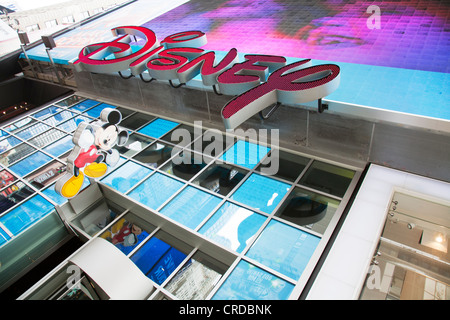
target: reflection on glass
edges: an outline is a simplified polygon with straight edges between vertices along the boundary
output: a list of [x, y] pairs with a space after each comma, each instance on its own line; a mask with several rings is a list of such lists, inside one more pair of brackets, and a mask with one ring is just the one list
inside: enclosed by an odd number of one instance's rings
[[201, 136], [203, 130], [199, 129], [194, 129], [194, 127], [183, 124], [179, 126], [178, 125], [177, 129], [161, 137], [161, 139], [169, 142], [173, 144], [177, 145], [181, 147], [184, 147], [188, 145], [196, 139]]
[[295, 280], [298, 280], [309, 261], [317, 246], [321, 239], [318, 237], [275, 220], [271, 220], [247, 253], [247, 256]]
[[266, 164], [264, 160], [258, 167], [257, 169], [260, 173], [264, 169], [268, 170], [274, 167], [275, 163], [279, 163], [277, 164], [278, 170], [275, 176], [292, 182], [295, 181], [300, 174], [306, 166], [310, 160], [310, 159], [294, 154], [279, 150], [277, 157], [275, 150], [272, 150], [269, 157], [265, 159], [271, 161]]
[[87, 122], [89, 123], [94, 120], [90, 118], [85, 116], [79, 115], [81, 116], [77, 116], [67, 121], [62, 123], [57, 126], [58, 128], [64, 130], [69, 133], [73, 132], [78, 126], [81, 122]]
[[47, 125], [42, 123], [38, 123], [29, 127], [28, 128], [17, 133], [17, 136], [22, 139], [26, 140], [39, 134], [51, 128]]
[[263, 270], [258, 267], [251, 264], [246, 261], [241, 260], [213, 297], [213, 300], [287, 300], [294, 287], [294, 285]]
[[69, 97], [56, 103], [55, 104], [55, 105], [63, 107], [67, 107], [79, 102], [83, 100], [84, 100], [84, 98], [76, 95], [73, 95]]
[[212, 164], [203, 172], [193, 182], [207, 189], [225, 196], [244, 178], [247, 173], [244, 169], [225, 164], [221, 165], [217, 164]]
[[4, 244], [12, 238], [1, 228], [1, 227], [0, 225], [0, 247]]
[[147, 115], [149, 114], [140, 113], [136, 113], [127, 118], [122, 120], [120, 124], [122, 126], [129, 129], [135, 130], [141, 127], [149, 122], [155, 118], [155, 116]]
[[10, 167], [10, 170], [15, 172], [16, 173], [21, 176], [24, 176], [43, 165], [52, 160], [52, 158], [39, 151], [38, 151], [29, 156], [22, 160], [14, 164]]
[[199, 251], [193, 255], [193, 256], [177, 273], [169, 282], [164, 288], [179, 298], [183, 300], [204, 300], [214, 287], [226, 271], [228, 267], [220, 262]]
[[128, 214], [120, 219], [110, 227], [106, 231], [99, 236], [109, 241], [114, 244], [117, 248], [127, 255], [143, 241], [155, 228], [155, 227], [133, 215], [134, 214]]
[[50, 130], [29, 140], [29, 143], [39, 148], [43, 148], [42, 147], [51, 143], [59, 139], [65, 135], [67, 135], [65, 133], [59, 130], [53, 129]]
[[26, 185], [21, 181], [17, 181], [17, 182], [4, 189], [0, 191], [0, 213], [4, 212], [18, 203], [27, 198], [35, 192], [32, 189]]
[[38, 221], [49, 213], [54, 209], [54, 206], [40, 195], [36, 195], [18, 207], [12, 210], [3, 216], [0, 217], [0, 221], [13, 235], [17, 235], [23, 230], [27, 228]]
[[226, 201], [219, 209], [205, 224], [198, 232], [227, 248], [234, 250], [240, 253], [251, 241], [258, 230], [263, 224], [267, 217], [253, 212], [249, 210]]
[[231, 198], [235, 200], [260, 210], [269, 214], [273, 211], [290, 188], [290, 185], [283, 182], [253, 173], [236, 191]]
[[1, 154], [0, 157], [0, 163], [5, 166], [8, 166], [13, 163], [25, 157], [35, 151], [36, 151], [36, 149], [29, 145], [25, 143], [22, 143], [14, 148]]
[[41, 120], [46, 118], [61, 111], [62, 111], [62, 109], [58, 107], [54, 106], [51, 106], [44, 109], [33, 114], [32, 117], [36, 118], [37, 119], [41, 119]]
[[0, 141], [0, 153], [1, 153], [21, 143], [22, 141], [16, 138], [11, 136], [12, 137], [9, 137]]
[[50, 154], [55, 157], [57, 157], [70, 150], [75, 146], [72, 141], [72, 136], [68, 135], [67, 136], [49, 145], [42, 150]]
[[317, 161], [314, 162], [301, 179], [299, 183], [306, 186], [340, 197], [343, 197], [355, 173], [355, 171], [348, 169], [325, 163]]
[[203, 156], [199, 154], [193, 153], [187, 150], [185, 150], [177, 155], [168, 163], [161, 168], [161, 170], [185, 180], [188, 181], [204, 168], [212, 159]]
[[276, 216], [277, 216], [294, 223], [300, 226], [304, 226], [323, 235], [336, 210], [339, 205], [340, 201], [296, 187], [283, 203], [279, 210], [277, 210]]
[[160, 212], [164, 215], [184, 225], [189, 228], [194, 229], [205, 219], [207, 215], [211, 213], [216, 206], [220, 203], [221, 199], [203, 191], [190, 186], [188, 186], [165, 206]]
[[5, 170], [1, 170], [0, 173], [0, 189], [1, 189], [8, 186], [16, 180], [17, 178], [9, 172]]
[[139, 250], [134, 253], [131, 259], [145, 275], [159, 285], [161, 285], [174, 271], [182, 262], [186, 257], [190, 250], [184, 245], [165, 232], [160, 231], [146, 242]]
[[253, 143], [247, 141], [239, 140], [223, 154], [220, 158], [220, 160], [245, 167], [251, 169], [257, 165], [262, 158], [270, 151], [270, 148], [260, 145]]
[[133, 110], [121, 107], [117, 107], [116, 109], [120, 112], [121, 112], [122, 116], [122, 120], [123, 119], [136, 112], [134, 111]]
[[45, 166], [41, 168], [32, 174], [26, 177], [26, 180], [32, 184], [35, 188], [40, 189], [51, 184], [57, 180], [60, 176], [65, 173], [66, 169], [65, 165], [57, 161], [53, 161]]
[[61, 112], [42, 121], [45, 123], [49, 125], [55, 126], [60, 123], [65, 121], [77, 115], [76, 114], [72, 112], [65, 110]]
[[125, 156], [130, 157], [141, 151], [152, 142], [154, 141], [154, 140], [145, 136], [135, 133], [130, 135], [125, 146], [119, 147], [117, 146], [114, 148], [118, 150], [120, 154]]
[[139, 130], [138, 131], [138, 132], [149, 136], [155, 138], [159, 138], [167, 133], [178, 125], [178, 123], [171, 121], [159, 118], [154, 120]]
[[70, 110], [74, 110], [79, 112], [83, 112], [100, 103], [97, 101], [96, 101], [89, 99], [87, 99], [69, 108]]
[[14, 133], [38, 121], [29, 117], [25, 117], [9, 125], [4, 127], [4, 131], [5, 130], [10, 133]]
[[154, 168], [158, 167], [169, 159], [171, 155], [173, 147], [169, 145], [160, 142], [156, 142], [149, 146], [134, 157], [137, 161], [144, 163]]
[[104, 103], [101, 104], [96, 106], [84, 112], [84, 114], [85, 114], [93, 118], [97, 118], [100, 117], [101, 111], [105, 108], [116, 108], [116, 106], [111, 105]]
[[130, 197], [152, 209], [156, 209], [160, 206], [174, 194], [184, 185], [182, 183], [163, 174], [157, 172], [152, 175], [146, 180], [128, 194]]
[[129, 161], [101, 180], [105, 184], [110, 186], [122, 193], [125, 193], [137, 184], [141, 180], [151, 172], [152, 170], [138, 164], [134, 162]]

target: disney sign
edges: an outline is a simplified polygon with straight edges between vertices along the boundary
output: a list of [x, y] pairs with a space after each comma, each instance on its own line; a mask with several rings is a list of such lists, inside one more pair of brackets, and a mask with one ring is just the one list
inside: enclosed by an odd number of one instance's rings
[[[136, 76], [142, 74], [146, 69], [152, 78], [162, 80], [177, 80], [185, 84], [200, 73], [204, 85], [211, 86], [217, 85], [221, 93], [236, 96], [223, 107], [221, 114], [226, 129], [234, 129], [253, 115], [276, 103], [297, 104], [318, 100], [330, 94], [338, 88], [340, 79], [340, 67], [333, 64], [311, 65], [311, 58], [288, 64], [285, 57], [272, 55], [246, 54], [244, 62], [239, 62], [237, 49], [233, 48], [229, 50], [219, 63], [215, 63], [216, 53], [199, 48], [207, 43], [206, 34], [200, 31], [186, 31], [171, 35], [159, 42], [154, 32], [148, 28], [136, 26], [123, 26], [112, 29], [113, 34], [118, 38], [112, 41], [88, 45], [81, 50], [77, 59], [73, 64], [76, 70], [103, 73], [121, 72], [130, 69], [132, 75]], [[132, 40], [131, 35], [145, 39], [145, 44], [134, 53], [130, 45]], [[108, 58], [113, 53], [114, 59]]]

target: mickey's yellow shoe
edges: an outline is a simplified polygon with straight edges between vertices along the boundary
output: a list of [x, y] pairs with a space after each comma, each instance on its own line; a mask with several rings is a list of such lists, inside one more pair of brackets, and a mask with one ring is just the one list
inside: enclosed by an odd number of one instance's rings
[[99, 163], [93, 162], [85, 167], [84, 170], [84, 174], [89, 177], [92, 178], [98, 178], [104, 175], [106, 172], [108, 168], [106, 164], [104, 163]]
[[84, 180], [84, 176], [82, 172], [80, 172], [78, 176], [73, 176], [66, 181], [62, 186], [60, 190], [60, 194], [65, 197], [67, 198], [71, 198], [77, 195], [81, 188], [83, 184]]

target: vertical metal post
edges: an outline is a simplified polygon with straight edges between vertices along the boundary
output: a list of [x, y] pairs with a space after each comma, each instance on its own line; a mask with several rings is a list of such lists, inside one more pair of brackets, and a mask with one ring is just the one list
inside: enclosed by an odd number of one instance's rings
[[34, 77], [37, 78], [37, 73], [36, 73], [33, 65], [27, 54], [25, 49], [25, 45], [23, 44], [21, 44], [21, 48], [26, 59], [31, 67], [33, 74]]
[[50, 51], [51, 49], [50, 48], [46, 48], [46, 51], [47, 53], [51, 63], [56, 74], [56, 76], [60, 84], [63, 85], [63, 83], [60, 77], [57, 69], [51, 56]]

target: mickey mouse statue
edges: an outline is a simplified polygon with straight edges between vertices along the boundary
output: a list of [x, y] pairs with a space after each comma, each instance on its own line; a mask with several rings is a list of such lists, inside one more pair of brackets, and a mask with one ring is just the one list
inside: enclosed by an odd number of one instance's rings
[[75, 132], [72, 140], [75, 146], [69, 155], [67, 161], [67, 168], [66, 173], [55, 183], [55, 191], [66, 198], [73, 198], [79, 193], [84, 181], [84, 176], [91, 178], [100, 178], [105, 174], [109, 166], [114, 167], [120, 159], [119, 151], [112, 148], [116, 145], [121, 146], [125, 145], [128, 139], [128, 132], [125, 130], [120, 130], [117, 125], [121, 122], [122, 118], [120, 111], [112, 108], [104, 108], [100, 115], [100, 121], [90, 124], [84, 122], [80, 123]]

